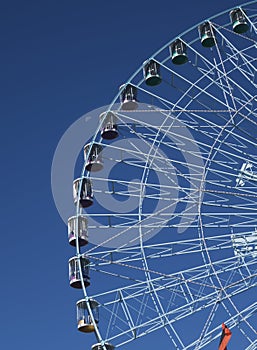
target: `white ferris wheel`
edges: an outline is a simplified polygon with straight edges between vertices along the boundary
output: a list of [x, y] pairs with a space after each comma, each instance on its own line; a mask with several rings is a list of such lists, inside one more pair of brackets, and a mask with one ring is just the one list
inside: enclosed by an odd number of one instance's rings
[[83, 291], [77, 303], [77, 327], [84, 333], [95, 332], [96, 340], [92, 350], [110, 350], [114, 348], [126, 348], [126, 344], [154, 332], [164, 332], [170, 340], [172, 349], [212, 349], [218, 347], [222, 322], [232, 331], [235, 344], [240, 344], [239, 349], [257, 350], [257, 81], [257, 1], [251, 1], [210, 18], [173, 39], [144, 62], [119, 91], [113, 102], [99, 117], [99, 127], [84, 148], [84, 164], [80, 178], [74, 181], [75, 214], [68, 221], [69, 241], [77, 251], [69, 261], [70, 285]]

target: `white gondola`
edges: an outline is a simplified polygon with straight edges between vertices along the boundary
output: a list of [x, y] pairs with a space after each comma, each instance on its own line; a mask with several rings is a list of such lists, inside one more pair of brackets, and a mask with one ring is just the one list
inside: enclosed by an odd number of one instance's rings
[[110, 140], [117, 138], [119, 136], [117, 122], [117, 116], [112, 112], [105, 112], [101, 114], [99, 118], [102, 123], [101, 136], [103, 139]]
[[205, 22], [198, 26], [198, 28], [199, 34], [202, 46], [209, 48], [215, 45], [215, 39], [214, 28], [212, 27], [210, 22]]
[[73, 216], [68, 219], [68, 236], [69, 244], [73, 246], [76, 246], [76, 241], [78, 237], [78, 241], [79, 247], [84, 246], [89, 243], [88, 242], [88, 232], [87, 221], [86, 217], [82, 216], [83, 215], [79, 215], [77, 216]]
[[120, 93], [121, 109], [129, 111], [136, 110], [138, 106], [137, 99], [137, 88], [134, 86], [130, 84], [124, 84], [120, 87], [121, 95]]
[[[79, 200], [80, 205], [83, 209], [84, 208], [90, 207], [93, 203], [93, 193], [91, 180], [87, 178], [79, 178], [73, 181], [73, 192], [74, 204], [77, 205], [77, 201]], [[80, 189], [80, 194], [79, 192]]]
[[76, 257], [72, 257], [69, 261], [69, 278], [70, 286], [74, 288], [80, 289], [82, 288], [82, 284], [80, 276], [80, 271], [79, 266], [81, 265], [82, 274], [83, 278], [83, 282], [86, 288], [90, 285], [89, 269], [89, 265], [90, 261], [85, 257], [80, 257], [82, 258]]
[[231, 23], [232, 22], [233, 31], [239, 34], [242, 34], [248, 31], [249, 29], [249, 25], [245, 16], [245, 14], [243, 10], [239, 8], [237, 8], [233, 10], [230, 12]]
[[[82, 332], [87, 333], [94, 332], [95, 330], [94, 321], [96, 325], [97, 324], [99, 323], [99, 304], [96, 300], [92, 299], [91, 298], [88, 302], [84, 299], [78, 301], [76, 305], [77, 309], [77, 318], [78, 330]], [[93, 322], [88, 309], [88, 303], [90, 304], [90, 308], [92, 312], [93, 316], [94, 322]]]
[[151, 59], [151, 60], [144, 62], [143, 71], [145, 83], [149, 86], [155, 86], [160, 84], [162, 80], [160, 73], [160, 64], [155, 61], [156, 60]]
[[[103, 345], [100, 343], [96, 343], [98, 344], [94, 344], [91, 348], [91, 350], [104, 350]], [[113, 347], [115, 346], [109, 343], [104, 343], [104, 345], [106, 349], [107, 350], [114, 350], [115, 347]]]
[[101, 145], [97, 144], [88, 144], [84, 146], [84, 158], [87, 162], [86, 163], [86, 170], [89, 171], [96, 172], [102, 170], [103, 166], [102, 157], [101, 151], [102, 153], [103, 148]]
[[170, 46], [170, 50], [172, 62], [177, 65], [181, 65], [187, 62], [188, 61], [187, 50], [186, 44], [179, 39], [176, 39]]

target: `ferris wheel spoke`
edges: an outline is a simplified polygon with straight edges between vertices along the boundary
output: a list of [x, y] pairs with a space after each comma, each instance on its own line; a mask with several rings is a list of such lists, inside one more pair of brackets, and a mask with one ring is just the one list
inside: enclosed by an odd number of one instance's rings
[[[243, 256], [253, 256], [253, 259], [248, 262], [254, 262], [256, 252], [255, 254], [251, 239], [255, 239], [256, 233], [244, 231], [242, 234], [230, 234], [219, 236], [211, 236], [205, 239], [209, 251], [212, 252], [224, 250], [233, 250], [235, 255], [239, 258], [241, 253]], [[201, 252], [203, 248], [202, 245], [202, 239], [187, 240], [181, 240], [168, 243], [150, 245], [148, 244], [144, 244], [144, 248], [147, 259], [165, 259], [168, 257], [175, 257], [180, 255], [195, 254]], [[107, 250], [96, 252], [91, 251], [90, 254], [93, 260], [95, 259], [97, 265], [103, 265], [113, 263], [126, 263], [140, 261], [141, 257], [141, 253], [139, 247], [128, 247], [124, 246], [114, 250]], [[247, 239], [249, 239], [249, 246], [247, 246]]]
[[[210, 283], [201, 283], [201, 279], [208, 278], [216, 274], [210, 272], [211, 266], [215, 268], [217, 276], [226, 274], [223, 284], [223, 290], [233, 290], [233, 293], [239, 293], [241, 289], [245, 287], [249, 288], [251, 284], [255, 286], [256, 280], [256, 272], [250, 272], [250, 270], [254, 265], [255, 253], [250, 252], [245, 257], [253, 255], [252, 259], [248, 258], [248, 262], [243, 261], [239, 261], [237, 256], [224, 260], [216, 261], [209, 265], [209, 267], [205, 265], [204, 266], [183, 271], [183, 276], [187, 275], [187, 278], [181, 277], [182, 272], [175, 272], [170, 275], [166, 273], [162, 273], [154, 270], [147, 270], [147, 272], [157, 276], [155, 279], [151, 279], [151, 283], [154, 283], [157, 291], [158, 288], [162, 289], [164, 285], [161, 285], [157, 288], [158, 283], [165, 282], [165, 288], [172, 288], [178, 284], [186, 282], [195, 286], [201, 286], [210, 287]], [[146, 269], [138, 266], [129, 264], [123, 260], [113, 260], [112, 258], [111, 263], [115, 266], [142, 272]], [[92, 256], [94, 260], [99, 261], [96, 266], [92, 265], [92, 268], [98, 270], [102, 268], [106, 265], [107, 269], [110, 267], [108, 258], [103, 259], [98, 257]], [[129, 276], [127, 276], [116, 273], [116, 277], [130, 280]], [[134, 254], [132, 261], [132, 263], [140, 259]], [[107, 270], [102, 270], [102, 273], [110, 274]], [[243, 267], [245, 267], [245, 275], [242, 274]], [[144, 284], [144, 281], [138, 281], [139, 284]], [[219, 290], [219, 286], [217, 285], [216, 289]], [[221, 277], [218, 281], [222, 281]], [[131, 288], [130, 284], [127, 288]], [[147, 282], [145, 282], [146, 286]]]
[[[185, 312], [188, 316], [188, 314], [199, 312], [203, 309], [203, 306], [195, 307], [196, 303], [200, 303], [201, 301], [205, 301], [205, 308], [214, 307], [217, 303], [217, 299], [213, 300], [213, 295], [208, 295], [208, 299], [204, 298], [200, 298], [192, 303], [187, 304], [183, 307], [178, 308], [166, 313], [170, 318], [169, 322], [173, 322], [176, 320], [183, 319], [185, 316]], [[160, 315], [159, 317], [154, 318], [141, 324], [137, 324], [133, 322], [133, 335], [137, 334], [138, 337], [141, 337], [140, 330], [150, 326], [152, 321], [155, 326], [160, 325]], [[245, 320], [251, 315], [246, 313], [247, 309], [240, 312], [240, 316]], [[122, 308], [128, 310], [132, 308], [131, 305], [127, 304], [125, 308], [124, 304]], [[150, 327], [147, 331], [147, 333], [153, 331], [154, 329], [157, 330], [159, 326], [153, 329]], [[123, 297], [121, 302], [126, 303], [127, 299]], [[130, 328], [129, 330], [123, 332], [123, 334], [132, 332]], [[236, 322], [236, 326], [240, 322], [237, 317]], [[131, 313], [128, 319], [132, 319]], [[134, 311], [137, 309], [133, 308], [132, 309]], [[225, 299], [220, 302], [223, 303]], [[117, 316], [117, 310], [116, 313]]]
[[[256, 87], [256, 83], [253, 81], [254, 75], [255, 77], [256, 67], [252, 64], [255, 63], [255, 58], [243, 51], [240, 51], [228, 41], [226, 37], [220, 33], [220, 34], [222, 38], [225, 42], [227, 46], [230, 50], [230, 53], [226, 52], [227, 58], [232, 65], [234, 67], [228, 72], [229, 78], [231, 73], [231, 76], [234, 70], [238, 70], [242, 76], [242, 78], [246, 78], [248, 83]], [[249, 96], [249, 93], [240, 85], [235, 81], [232, 80], [231, 82], [233, 86], [236, 86], [240, 92], [246, 96]], [[248, 50], [254, 48], [256, 44], [256, 42], [252, 42], [252, 47], [248, 48]], [[240, 100], [237, 101], [240, 102]]]
[[[240, 50], [224, 35], [228, 29], [226, 29], [224, 34], [223, 34], [219, 25], [217, 25], [216, 29], [222, 39], [223, 43], [228, 51], [226, 51], [226, 56], [225, 60], [228, 60], [232, 64], [232, 68], [228, 73], [229, 80], [231, 74], [235, 70], [239, 72], [242, 76], [246, 78], [249, 83], [254, 85], [253, 78], [255, 74], [256, 68], [253, 63], [255, 63], [255, 58], [250, 55], [251, 51], [256, 45], [256, 41], [244, 36], [240, 36], [240, 40], [244, 41], [250, 44], [252, 46], [248, 46], [247, 49]], [[242, 89], [246, 94], [246, 90], [243, 89], [241, 84], [240, 86], [236, 81], [231, 80], [233, 86], [235, 86], [240, 90]]]
[[[241, 311], [241, 313], [236, 313], [235, 315], [231, 316], [226, 319], [226, 323], [229, 327], [229, 328], [233, 330], [233, 328], [238, 327], [240, 330], [251, 344], [252, 344], [253, 340], [247, 334], [240, 326], [240, 322], [239, 319], [243, 314], [246, 321], [250, 317], [257, 312], [257, 307], [256, 303], [250, 307], [248, 307]], [[202, 342], [202, 346], [205, 346], [212, 342], [213, 340], [217, 340], [220, 335], [219, 333], [218, 335], [218, 327], [214, 327], [212, 330], [205, 334], [205, 335]], [[185, 349], [189, 349], [194, 348], [194, 346], [198, 343], [196, 342], [195, 342], [191, 344]]]
[[[180, 105], [180, 104], [187, 95], [189, 96], [194, 95], [194, 102], [201, 102], [197, 99], [201, 97], [203, 93], [225, 109], [228, 105], [224, 101], [215, 96], [211, 94], [208, 90], [213, 84], [217, 86], [219, 85], [214, 81], [212, 76], [212, 72], [218, 70], [214, 63], [211, 62], [204, 59], [205, 69], [200, 68], [199, 73], [200, 73], [198, 79], [193, 83], [187, 78], [180, 73], [180, 74], [172, 70], [165, 66], [164, 68], [168, 69], [173, 76], [173, 82], [176, 77], [177, 81], [177, 85], [172, 85], [184, 94], [176, 101], [176, 103], [173, 108]], [[204, 88], [200, 86], [198, 86], [199, 82], [203, 80], [208, 80], [210, 84], [206, 84]], [[182, 82], [186, 84], [182, 89], [182, 85], [180, 88], [179, 82]], [[197, 91], [195, 95], [193, 92], [194, 88]], [[143, 91], [147, 93], [146, 89]], [[194, 50], [191, 46], [190, 49]], [[197, 55], [200, 57], [202, 56]]]

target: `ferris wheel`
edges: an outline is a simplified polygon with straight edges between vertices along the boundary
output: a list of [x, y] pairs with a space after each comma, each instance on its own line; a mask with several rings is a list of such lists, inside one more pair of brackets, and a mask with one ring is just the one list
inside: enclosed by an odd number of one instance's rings
[[96, 343], [91, 345], [93, 350], [112, 350], [154, 332], [167, 335], [173, 349], [212, 349], [218, 347], [221, 324], [226, 324], [233, 334], [232, 340], [242, 349], [257, 350], [257, 109], [257, 1], [252, 1], [210, 18], [173, 39], [144, 62], [119, 91], [108, 109], [99, 115], [99, 126], [84, 148], [84, 165], [80, 177], [73, 182], [75, 213], [68, 221], [69, 243], [76, 248], [76, 253], [69, 261], [70, 286], [84, 291], [77, 303], [77, 327], [81, 332], [96, 334]]

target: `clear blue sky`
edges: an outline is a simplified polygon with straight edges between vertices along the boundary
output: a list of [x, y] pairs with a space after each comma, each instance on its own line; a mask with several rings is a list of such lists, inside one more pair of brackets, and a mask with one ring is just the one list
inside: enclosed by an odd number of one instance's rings
[[[76, 331], [75, 304], [82, 295], [68, 287], [67, 262], [73, 251], [67, 241], [66, 226], [58, 215], [52, 198], [50, 179], [52, 158], [59, 140], [67, 128], [84, 113], [111, 102], [121, 84], [127, 80], [143, 61], [169, 40], [195, 24], [223, 10], [241, 4], [237, 0], [215, 1], [196, 0], [192, 1], [151, 0], [111, 1], [48, 1], [12, 0], [1, 2], [0, 9], [1, 74], [0, 81], [1, 149], [1, 235], [0, 256], [2, 276], [0, 295], [0, 348], [9, 350], [20, 349], [32, 350], [61, 349], [89, 349], [94, 339]], [[162, 343], [161, 339], [144, 340], [125, 348], [138, 349], [147, 346], [151, 349], [153, 344]]]

